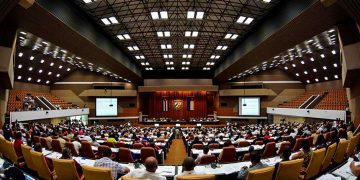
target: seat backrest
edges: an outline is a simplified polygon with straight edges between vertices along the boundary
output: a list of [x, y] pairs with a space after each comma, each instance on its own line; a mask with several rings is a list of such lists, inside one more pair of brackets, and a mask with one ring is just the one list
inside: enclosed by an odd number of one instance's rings
[[300, 172], [304, 159], [297, 159], [295, 160], [294, 160], [282, 162], [279, 163], [278, 169], [276, 173], [276, 177], [275, 180], [281, 180], [290, 179], [288, 180], [294, 179], [298, 179]]
[[140, 149], [145, 146], [141, 143], [135, 143], [131, 146], [135, 149]]
[[77, 152], [73, 143], [71, 142], [67, 142], [65, 143], [65, 147], [66, 147], [70, 150], [72, 155], [75, 156], [79, 156]]
[[300, 150], [303, 139], [304, 138], [297, 138], [294, 146], [292, 150], [292, 151], [296, 151]]
[[266, 144], [265, 149], [262, 156], [263, 156], [263, 158], [271, 157], [276, 155], [276, 143], [274, 142], [270, 142]]
[[[5, 150], [5, 147], [4, 146], [0, 146], [0, 153], [4, 154]], [[5, 144], [5, 140], [6, 141], [1, 135], [0, 137], [0, 144]]]
[[123, 142], [118, 142], [114, 145], [118, 148], [123, 147], [126, 147], [125, 143]]
[[44, 148], [48, 150], [50, 150], [51, 149], [47, 143], [47, 141], [44, 137], [40, 137], [40, 145]]
[[238, 143], [238, 147], [246, 147], [250, 145], [251, 144], [247, 141], [241, 141]]
[[51, 142], [52, 150], [57, 152], [62, 153], [62, 149], [60, 143], [61, 142], [57, 139], [53, 139]]
[[143, 179], [135, 178], [125, 177], [127, 176], [123, 176], [122, 175], [121, 180], [145, 180]]
[[105, 142], [105, 145], [111, 148], [115, 147], [114, 146], [114, 143], [112, 142]]
[[102, 145], [98, 146], [97, 158], [102, 158], [103, 157], [103, 153], [105, 149], [109, 149], [109, 147], [105, 145]]
[[122, 162], [132, 163], [134, 162], [133, 158], [129, 149], [124, 147], [120, 147], [119, 150], [119, 155], [118, 153], [119, 159], [119, 161]]
[[280, 146], [279, 150], [277, 154], [280, 155], [282, 154], [286, 146], [291, 147], [291, 143], [289, 141], [285, 141], [281, 143]]
[[331, 137], [331, 133], [330, 132], [326, 132], [328, 133], [323, 134], [326, 142], [330, 141]]
[[231, 162], [235, 161], [236, 153], [235, 148], [233, 147], [224, 147], [219, 156], [219, 162]]
[[349, 142], [349, 140], [341, 140], [338, 144], [337, 149], [334, 156], [334, 162], [339, 163], [341, 163], [344, 159], [346, 152]]
[[263, 145], [264, 142], [260, 140], [258, 141], [256, 141], [255, 144], [258, 145]]
[[308, 140], [311, 147], [313, 147], [314, 143], [313, 145], [314, 137], [312, 136], [310, 136], [305, 139]]
[[215, 175], [206, 174], [202, 175], [198, 174], [200, 175], [191, 175], [177, 176], [176, 179], [179, 180], [215, 180]]
[[211, 143], [213, 144], [209, 144], [208, 147], [210, 149], [218, 149], [219, 148], [219, 144], [215, 143]]
[[217, 158], [213, 155], [203, 155], [200, 160], [199, 164], [208, 164], [215, 163], [216, 159]]
[[74, 160], [60, 159], [53, 158], [52, 160], [57, 177], [57, 180], [70, 180], [68, 179], [75, 180], [80, 179], [77, 172], [75, 165]]
[[141, 163], [144, 163], [146, 159], [146, 158], [150, 157], [154, 157], [156, 158], [155, 152], [154, 148], [150, 147], [143, 147], [141, 148], [140, 157]]
[[23, 156], [25, 160], [27, 168], [29, 168], [31, 170], [36, 171], [35, 166], [35, 165], [32, 160], [31, 155], [30, 153], [31, 149], [30, 147], [25, 145], [21, 145], [21, 149], [22, 149]]
[[54, 179], [53, 178], [48, 166], [46, 162], [45, 158], [42, 153], [34, 151], [30, 151], [32, 160], [35, 165], [36, 171], [39, 177], [43, 179], [50, 180]]
[[83, 172], [83, 174], [86, 180], [100, 180], [98, 179], [105, 180], [113, 180], [112, 174], [111, 173], [111, 169], [107, 168], [94, 167], [86, 166], [82, 166]]
[[36, 143], [40, 143], [40, 137], [38, 136], [33, 136], [32, 139], [33, 142]]
[[245, 153], [241, 161], [250, 161], [250, 153]]
[[81, 142], [81, 147], [82, 151], [85, 156], [86, 157], [92, 159], [96, 158], [95, 157], [95, 155], [93, 151], [90, 143], [88, 142], [87, 142], [83, 141], [85, 142]]
[[203, 144], [193, 144], [192, 147], [194, 149], [203, 149], [204, 145], [203, 147]]
[[355, 148], [357, 144], [357, 136], [353, 136], [350, 140], [348, 147], [347, 146], [346, 156], [349, 157], [353, 155], [355, 151]]
[[328, 147], [327, 150], [325, 157], [322, 163], [321, 171], [323, 171], [327, 169], [330, 165], [332, 159], [336, 151], [337, 144], [335, 143], [334, 143]]
[[272, 179], [272, 178], [274, 171], [275, 168], [273, 167], [265, 167], [267, 168], [263, 168], [250, 171], [247, 176], [246, 180], [261, 180], [270, 179], [268, 180]]
[[321, 167], [323, 161], [326, 153], [326, 149], [325, 148], [321, 148], [323, 149], [315, 150], [313, 153], [308, 166], [306, 170], [306, 179], [310, 179], [319, 174]]
[[6, 146], [5, 146], [7, 154], [7, 158], [13, 163], [17, 164], [18, 158], [15, 151], [14, 147], [14, 143], [10, 142], [11, 141], [6, 141]]

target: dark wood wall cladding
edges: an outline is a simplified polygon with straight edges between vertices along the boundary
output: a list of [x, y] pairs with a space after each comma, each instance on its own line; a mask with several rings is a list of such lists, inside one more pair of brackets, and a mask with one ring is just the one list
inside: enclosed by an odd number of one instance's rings
[[[251, 76], [245, 77], [245, 88], [247, 88], [247, 84], [251, 83], [255, 83], [260, 84], [263, 88], [272, 90], [278, 95], [274, 96], [261, 96], [261, 107], [260, 111], [262, 116], [266, 116], [266, 107], [272, 107], [276, 106], [284, 101], [282, 101], [282, 95], [287, 97], [292, 96], [295, 98], [297, 94], [301, 94], [305, 90], [305, 85], [292, 76], [288, 74], [277, 68], [275, 69], [258, 73]], [[227, 97], [219, 96], [219, 103], [217, 107], [218, 115], [233, 116], [238, 116], [238, 96]], [[240, 86], [240, 89], [244, 82], [243, 78], [238, 80], [238, 81], [223, 83], [219, 85], [220, 89], [231, 89], [236, 86]], [[271, 83], [265, 81], [284, 81], [285, 82]], [[294, 83], [289, 83], [291, 81]]]
[[[215, 93], [208, 93], [205, 91], [160, 91], [162, 92], [142, 93], [140, 94], [141, 100], [141, 109], [144, 114], [149, 115], [150, 118], [168, 117], [174, 120], [188, 120], [192, 117], [196, 118], [197, 117], [206, 117], [210, 113], [214, 112], [208, 112], [208, 106], [213, 104], [212, 100]], [[194, 110], [187, 110], [187, 97], [192, 97], [194, 100]], [[162, 101], [165, 96], [168, 100], [169, 110], [164, 112], [162, 109]], [[174, 107], [174, 101], [181, 100], [183, 104], [179, 110]]]
[[310, 84], [306, 85], [306, 90], [309, 91], [319, 91], [333, 89], [343, 89], [342, 82], [341, 80], [333, 80], [335, 81], [330, 81], [318, 83]]
[[28, 83], [16, 81], [14, 81], [14, 85], [13, 89], [16, 90], [24, 90], [28, 91], [43, 92], [49, 93], [50, 91], [50, 86], [46, 85], [37, 84], [33, 83]]
[[[68, 102], [71, 102], [80, 106], [84, 106], [89, 107], [90, 111], [90, 115], [91, 117], [95, 116], [95, 103], [96, 99], [95, 97], [79, 96], [79, 94], [86, 90], [90, 89], [94, 89], [94, 84], [99, 84], [107, 82], [111, 85], [111, 79], [106, 76], [103, 76], [96, 73], [84, 71], [76, 71], [63, 78], [60, 82], [51, 86], [51, 93], [56, 96], [63, 99]], [[138, 115], [138, 108], [137, 97], [118, 97], [118, 116], [122, 117], [127, 116], [134, 116]], [[137, 87], [130, 83], [113, 82], [113, 86], [124, 86], [124, 89], [129, 90], [133, 90]], [[82, 84], [87, 83], [89, 84]]]

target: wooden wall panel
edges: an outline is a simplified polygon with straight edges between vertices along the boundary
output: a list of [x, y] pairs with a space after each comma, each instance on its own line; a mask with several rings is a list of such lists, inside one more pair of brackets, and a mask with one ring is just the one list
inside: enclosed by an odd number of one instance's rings
[[14, 84], [14, 88], [12, 89], [17, 90], [24, 90], [28, 91], [43, 92], [49, 93], [50, 91], [50, 86], [46, 85], [42, 85], [33, 83], [28, 83], [15, 81]]
[[341, 80], [335, 80], [333, 81], [329, 81], [318, 83], [310, 84], [306, 85], [306, 91], [320, 91], [332, 89], [343, 89], [342, 82]]

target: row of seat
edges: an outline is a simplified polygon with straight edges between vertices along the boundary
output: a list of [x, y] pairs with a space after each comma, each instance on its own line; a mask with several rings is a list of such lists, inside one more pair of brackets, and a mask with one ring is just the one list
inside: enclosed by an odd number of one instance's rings
[[[18, 109], [21, 109], [23, 104], [22, 103], [23, 99], [29, 94], [30, 94], [35, 97], [38, 96], [42, 96], [49, 100], [53, 105], [59, 105], [62, 109], [70, 108], [73, 106], [72, 104], [64, 101], [54, 96], [49, 93], [41, 92], [28, 91], [22, 90], [10, 90], [9, 95], [8, 102], [8, 106], [7, 113], [15, 111]], [[16, 101], [17, 96], [21, 101]]]
[[[115, 159], [116, 157], [119, 162], [129, 163], [133, 163], [134, 161], [133, 157], [132, 157], [130, 149], [125, 147], [125, 143], [121, 142], [117, 142], [114, 147], [114, 144], [115, 143], [110, 142], [106, 142], [107, 145], [102, 145], [98, 146], [98, 150], [97, 153], [94, 152], [90, 143], [86, 141], [81, 141], [81, 154], [80, 154], [76, 151], [73, 143], [71, 142], [67, 142], [65, 143], [65, 147], [69, 148], [73, 156], [83, 156], [89, 159], [97, 159], [102, 158], [102, 152], [106, 149], [110, 148], [115, 147], [119, 148], [119, 151], [117, 155], [118, 156], [112, 157]], [[33, 138], [35, 143], [40, 143], [43, 149], [44, 148], [48, 150], [51, 150], [60, 153], [62, 153], [62, 148], [59, 140], [55, 139], [54, 138], [51, 142], [51, 149], [50, 147], [47, 143], [46, 139], [42, 137], [40, 137], [40, 138], [36, 136]], [[154, 148], [150, 147], [144, 147], [144, 145], [140, 143], [133, 143], [132, 148], [136, 149], [140, 149], [140, 161], [143, 162], [147, 157], [151, 156], [156, 157]]]

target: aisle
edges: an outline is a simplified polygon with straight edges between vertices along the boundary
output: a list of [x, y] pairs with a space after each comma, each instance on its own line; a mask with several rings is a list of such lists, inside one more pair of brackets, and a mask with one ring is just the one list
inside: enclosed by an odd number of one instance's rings
[[187, 155], [185, 147], [182, 139], [174, 139], [170, 147], [170, 149], [167, 155], [167, 158], [164, 163], [166, 165], [181, 165], [183, 160], [187, 157]]

